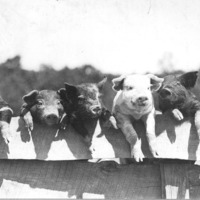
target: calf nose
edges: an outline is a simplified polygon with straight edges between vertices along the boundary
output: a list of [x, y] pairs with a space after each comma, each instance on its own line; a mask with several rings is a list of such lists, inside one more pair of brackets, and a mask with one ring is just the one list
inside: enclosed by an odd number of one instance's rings
[[137, 101], [139, 102], [143, 102], [148, 100], [148, 97], [144, 96], [142, 96], [138, 98]]
[[98, 105], [94, 106], [92, 106], [91, 109], [92, 112], [96, 114], [97, 113], [101, 110], [101, 107]]
[[52, 121], [56, 121], [58, 118], [58, 116], [54, 114], [50, 114], [46, 116], [46, 119]]

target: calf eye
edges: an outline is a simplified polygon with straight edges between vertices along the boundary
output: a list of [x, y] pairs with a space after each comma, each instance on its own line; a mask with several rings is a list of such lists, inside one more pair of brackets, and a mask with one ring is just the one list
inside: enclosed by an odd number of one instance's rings
[[81, 95], [79, 96], [78, 97], [78, 101], [81, 105], [86, 99], [83, 95]]
[[39, 100], [37, 102], [37, 106], [39, 107], [43, 105], [43, 101]]
[[132, 90], [134, 88], [132, 86], [128, 86], [127, 89], [128, 90]]
[[98, 96], [100, 99], [103, 95], [104, 94], [98, 94]]
[[79, 96], [78, 97], [79, 100], [84, 100], [86, 98], [82, 95], [81, 95]]
[[61, 100], [58, 100], [57, 103], [59, 105], [62, 103]]

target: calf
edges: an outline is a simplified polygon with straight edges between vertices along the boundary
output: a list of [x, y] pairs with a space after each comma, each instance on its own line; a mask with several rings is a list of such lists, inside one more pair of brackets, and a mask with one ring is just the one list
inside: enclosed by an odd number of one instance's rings
[[12, 110], [7, 102], [5, 102], [0, 96], [0, 128], [2, 136], [6, 144], [9, 142], [10, 138], [10, 129], [9, 125], [13, 114], [13, 110]]
[[61, 100], [59, 95], [56, 91], [50, 90], [44, 90], [40, 91], [36, 90], [34, 90], [27, 94], [27, 95], [23, 96], [24, 103], [22, 107], [21, 114], [25, 121], [27, 126], [32, 130], [33, 129], [33, 125], [34, 123], [46, 126], [59, 126], [59, 123], [64, 113], [64, 109], [62, 103], [61, 105]]
[[[34, 90], [29, 93], [23, 97], [24, 102], [21, 113], [23, 119], [25, 120], [26, 124], [29, 128], [29, 132], [25, 126], [24, 128], [24, 123], [20, 126], [20, 130], [21, 140], [24, 142], [29, 142], [31, 139], [33, 142], [36, 155], [36, 159], [48, 159], [51, 148], [57, 150], [53, 147], [54, 141], [59, 140], [63, 140], [65, 137], [64, 131], [60, 130], [60, 122], [64, 115], [64, 108], [62, 104], [60, 96], [57, 91], [49, 90], [45, 90], [37, 91], [39, 90]], [[21, 122], [25, 121], [20, 120]], [[34, 129], [33, 127], [34, 124]]]
[[142, 119], [145, 123], [147, 138], [149, 143], [150, 149], [154, 157], [158, 156], [156, 150], [155, 121], [155, 111], [153, 99], [151, 90], [157, 90], [160, 86], [163, 79], [157, 77], [157, 76], [151, 74], [145, 75], [133, 74], [131, 75], [123, 76], [113, 79], [113, 88], [117, 93], [114, 99], [113, 106], [113, 113], [117, 121], [117, 124], [124, 134], [131, 147], [131, 155], [137, 162], [143, 160], [144, 156], [141, 149], [141, 140], [139, 140], [138, 136], [132, 124], [133, 121]]
[[64, 108], [68, 118], [73, 127], [78, 133], [82, 135], [85, 141], [90, 145], [91, 143], [92, 138], [98, 119], [103, 119], [100, 121], [106, 121], [106, 119], [110, 117], [108, 111], [102, 106], [102, 102], [100, 98], [102, 89], [104, 85], [108, 78], [104, 78], [102, 81], [96, 84], [94, 83], [84, 83], [76, 86], [66, 83], [65, 84], [65, 88], [61, 88], [58, 92], [60, 95], [63, 102]]
[[159, 109], [163, 112], [168, 111], [172, 111], [173, 115], [177, 120], [181, 120], [185, 117], [194, 117], [194, 120], [197, 131], [200, 140], [200, 103], [196, 96], [192, 93], [190, 89], [194, 87], [196, 83], [198, 75], [198, 71], [193, 71], [195, 72], [190, 72], [180, 75], [169, 75], [165, 77], [161, 87], [158, 92], [159, 96]]

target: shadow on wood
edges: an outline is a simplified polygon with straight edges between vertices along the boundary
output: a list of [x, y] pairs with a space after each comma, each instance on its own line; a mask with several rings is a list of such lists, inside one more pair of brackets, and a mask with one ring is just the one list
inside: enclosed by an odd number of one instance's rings
[[91, 158], [91, 155], [87, 147], [82, 139], [74, 130], [70, 125], [67, 129], [59, 131], [57, 128], [45, 127], [45, 128], [38, 125], [34, 125], [34, 130], [31, 132], [29, 132], [23, 123], [23, 120], [18, 117], [12, 119], [11, 124], [12, 136], [12, 140], [9, 144], [10, 153], [8, 155], [8, 159], [25, 159], [54, 160], [71, 160], [78, 159]]
[[[5, 149], [5, 145], [0, 145], [0, 158], [19, 159], [28, 159], [51, 160], [69, 160], [80, 159], [103, 158], [130, 158], [130, 147], [123, 134], [120, 130], [116, 130], [112, 128], [101, 128], [98, 122], [93, 138], [91, 151], [80, 135], [69, 125], [66, 130], [57, 131], [57, 129], [49, 128], [42, 128], [36, 125], [32, 133], [28, 132], [22, 123], [20, 117], [12, 118], [11, 125], [12, 140]], [[199, 160], [200, 153], [198, 148], [199, 142], [195, 126], [192, 118], [188, 118], [180, 122], [172, 118], [168, 112], [164, 115], [158, 114], [156, 116], [156, 125], [157, 147], [160, 158], [174, 158], [194, 160]], [[144, 125], [139, 121], [134, 123], [137, 132], [142, 141], [142, 149], [145, 157], [150, 158], [153, 156], [151, 155], [146, 137]]]
[[[198, 160], [197, 156], [200, 156], [200, 152], [198, 149], [199, 141], [196, 129], [194, 124], [194, 120], [192, 118], [188, 118], [181, 121], [178, 121], [173, 118], [169, 112], [163, 115], [158, 113], [156, 116], [156, 125], [157, 147], [160, 158], [171, 158], [175, 159], [176, 158], [180, 159], [193, 160]], [[121, 149], [125, 149], [125, 150], [130, 152], [130, 148], [127, 148], [127, 144], [123, 135], [120, 130], [114, 130], [110, 129], [109, 131], [105, 131], [105, 135], [108, 140], [113, 146], [115, 152], [121, 153]], [[138, 121], [133, 124], [138, 134], [142, 141], [142, 150], [146, 158], [152, 158], [152, 155], [150, 151], [145, 132], [145, 128], [142, 121]], [[118, 157], [125, 158], [122, 156], [118, 156], [115, 154], [117, 158]], [[122, 139], [123, 141], [123, 146], [122, 143]], [[129, 156], [130, 158], [130, 153]]]

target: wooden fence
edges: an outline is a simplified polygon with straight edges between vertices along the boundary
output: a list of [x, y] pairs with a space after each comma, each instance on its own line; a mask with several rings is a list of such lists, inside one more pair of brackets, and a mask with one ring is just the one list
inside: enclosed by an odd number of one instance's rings
[[[29, 132], [23, 128], [23, 124], [20, 118], [13, 118], [11, 125], [11, 141], [7, 146], [0, 137], [0, 198], [23, 198], [27, 197], [32, 198], [42, 197], [53, 198], [86, 198], [133, 199], [158, 199], [165, 198], [169, 199], [184, 198], [188, 199], [193, 198], [200, 199], [200, 168], [198, 165], [198, 159], [200, 155], [198, 146], [199, 142], [195, 127], [192, 119], [186, 119], [181, 122], [175, 121], [169, 114], [163, 115], [157, 114], [156, 121], [157, 146], [160, 157], [159, 159], [153, 159], [149, 150], [144, 128], [140, 122], [135, 124], [142, 141], [142, 149], [146, 157], [143, 163], [134, 163], [130, 157], [130, 149], [128, 144], [120, 130], [116, 130], [112, 128], [106, 128], [102, 129], [98, 125], [95, 131], [93, 141], [93, 150], [91, 153], [81, 137], [70, 126], [60, 132], [46, 128], [40, 130], [36, 125], [33, 132]], [[125, 158], [130, 163], [125, 165], [119, 164], [120, 160]]]

